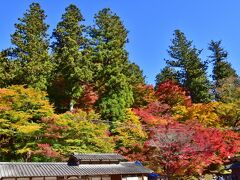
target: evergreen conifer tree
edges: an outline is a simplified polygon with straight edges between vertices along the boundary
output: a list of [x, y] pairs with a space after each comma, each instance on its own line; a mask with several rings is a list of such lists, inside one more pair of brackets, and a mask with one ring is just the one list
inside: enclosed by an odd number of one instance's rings
[[160, 84], [164, 82], [165, 81], [169, 80], [176, 81], [178, 82], [177, 78], [177, 74], [175, 70], [172, 68], [167, 66], [163, 68], [159, 74], [158, 73], [155, 79], [156, 85], [155, 84], [155, 89], [157, 89], [159, 85]]
[[[84, 20], [79, 8], [72, 4], [65, 9], [65, 12], [62, 16], [62, 20], [58, 23], [56, 28], [53, 33], [53, 37], [55, 40], [52, 45], [53, 49], [54, 56], [54, 60], [56, 65], [56, 75], [55, 80], [60, 80], [60, 88], [65, 88], [63, 93], [69, 100], [69, 109], [72, 110], [78, 98], [82, 96], [83, 92], [83, 85], [88, 82], [92, 79], [92, 72], [90, 68], [90, 62], [86, 54], [88, 54], [86, 50], [87, 40], [84, 36], [85, 28], [86, 27], [81, 24]], [[54, 91], [52, 94], [55, 94], [55, 97], [51, 97], [54, 99], [56, 105], [59, 106], [59, 99], [64, 96], [58, 98]]]
[[47, 32], [49, 26], [45, 22], [46, 16], [38, 3], [32, 3], [28, 11], [24, 14], [23, 18], [19, 18], [19, 23], [15, 24], [16, 31], [12, 34], [11, 39], [12, 43], [14, 46], [11, 53], [12, 59], [19, 62], [19, 67], [18, 82], [20, 84], [26, 84], [37, 89], [46, 90], [48, 85], [51, 74], [52, 66], [48, 52], [49, 46], [49, 41], [48, 37]]
[[216, 87], [219, 87], [220, 84], [219, 84], [221, 80], [225, 79], [223, 78], [237, 77], [236, 71], [232, 68], [230, 63], [227, 62], [227, 60], [228, 52], [223, 49], [221, 45], [221, 41], [211, 41], [209, 45], [209, 50], [212, 51], [212, 55], [208, 57], [210, 57], [213, 63], [213, 74], [212, 76], [215, 83], [214, 83]]
[[175, 69], [177, 73], [177, 78], [184, 88], [186, 88], [189, 92], [193, 102], [196, 103], [202, 103], [209, 102], [211, 99], [210, 90], [210, 86], [206, 73], [206, 67], [207, 69], [206, 63], [202, 62], [199, 56], [201, 52], [202, 51], [197, 49], [192, 45], [192, 41], [187, 40], [184, 34], [184, 33], [179, 30], [175, 30], [174, 37], [173, 41], [172, 39], [172, 44], [169, 48], [168, 52], [170, 56], [171, 60], [166, 60], [167, 65]]
[[141, 70], [139, 66], [135, 63], [129, 63], [129, 65], [127, 69], [126, 67], [126, 72], [124, 74], [128, 77], [129, 77], [131, 85], [134, 86], [140, 84], [145, 84], [145, 76], [143, 74], [143, 70]]
[[127, 37], [127, 31], [119, 17], [115, 14], [109, 9], [105, 8], [97, 13], [95, 16], [96, 25], [91, 31], [91, 36], [94, 43], [94, 63], [96, 68], [95, 79], [96, 85], [99, 91], [100, 97], [98, 101], [98, 108], [101, 114], [102, 114], [102, 118], [111, 121], [120, 120], [124, 119], [125, 113], [125, 108], [130, 107], [133, 101], [133, 96], [132, 89], [130, 83], [130, 79], [126, 75], [126, 70], [129, 67], [128, 54], [125, 49], [125, 44], [128, 42]]
[[17, 61], [13, 61], [8, 58], [8, 54], [9, 50], [2, 50], [4, 51], [0, 52], [0, 88], [4, 88], [11, 85], [16, 84], [18, 83], [16, 81], [19, 69], [19, 65]]

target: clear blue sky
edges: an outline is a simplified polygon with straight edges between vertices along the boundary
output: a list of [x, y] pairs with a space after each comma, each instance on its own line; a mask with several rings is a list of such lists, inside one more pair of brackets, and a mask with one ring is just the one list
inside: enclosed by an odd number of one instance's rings
[[240, 0], [38, 0], [34, 1], [30, 0], [2, 0], [0, 3], [0, 50], [11, 46], [10, 40], [10, 36], [14, 31], [14, 25], [17, 21], [17, 18], [21, 17], [31, 2], [39, 2], [47, 15], [47, 22], [50, 26], [49, 32], [51, 33], [64, 12], [65, 7], [72, 3], [77, 5], [81, 10], [86, 20], [86, 24], [90, 25], [93, 24], [93, 16], [99, 10], [105, 7], [109, 7], [120, 16], [129, 32], [129, 41], [127, 48], [131, 61], [136, 62], [143, 70], [148, 83], [153, 84], [157, 73], [165, 66], [164, 59], [168, 57], [166, 50], [170, 44], [170, 40], [175, 29], [180, 29], [185, 33], [188, 39], [192, 40], [196, 47], [203, 50], [202, 59], [206, 59], [209, 54], [207, 47], [210, 40], [222, 40], [224, 46], [229, 53], [229, 60], [240, 75]]

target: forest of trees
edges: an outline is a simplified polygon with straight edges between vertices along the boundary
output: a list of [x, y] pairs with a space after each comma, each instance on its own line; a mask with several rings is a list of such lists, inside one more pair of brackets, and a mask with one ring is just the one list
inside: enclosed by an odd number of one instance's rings
[[[169, 56], [165, 58], [166, 65], [156, 77], [156, 83], [155, 87], [146, 83], [143, 72], [139, 66], [129, 60], [126, 44], [128, 43], [128, 32], [120, 18], [108, 8], [103, 9], [95, 14], [93, 27], [84, 25], [84, 17], [78, 7], [72, 4], [66, 7], [61, 19], [50, 35], [48, 30], [49, 26], [46, 22], [46, 15], [39, 3], [32, 3], [28, 9], [15, 25], [15, 31], [11, 36], [12, 47], [7, 47], [0, 52], [0, 161], [63, 161], [65, 155], [74, 152], [82, 153], [97, 152], [118, 152], [130, 160], [139, 160], [157, 172], [167, 175], [184, 176], [196, 176], [205, 173], [222, 169], [222, 165], [237, 157], [240, 152], [240, 135], [238, 131], [240, 127], [240, 81], [236, 72], [228, 61], [228, 53], [223, 47], [221, 41], [210, 41], [208, 49], [210, 54], [208, 60], [201, 60], [200, 55], [202, 50], [196, 48], [191, 40], [188, 40], [184, 33], [179, 30], [175, 30], [168, 50]], [[209, 65], [213, 66], [212, 75], [208, 77], [207, 70]]]

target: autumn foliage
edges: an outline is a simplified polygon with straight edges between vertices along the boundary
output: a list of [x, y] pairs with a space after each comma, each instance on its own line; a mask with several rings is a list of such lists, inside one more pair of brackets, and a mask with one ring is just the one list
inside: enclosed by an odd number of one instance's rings
[[205, 104], [201, 103], [197, 104], [196, 103], [192, 104], [189, 96], [187, 96], [185, 91], [175, 83], [170, 81], [166, 81], [158, 86], [156, 93], [158, 101], [150, 102], [147, 106], [139, 108], [134, 108], [133, 110], [141, 119], [146, 132], [148, 132], [148, 139], [145, 143], [142, 153], [145, 160], [151, 168], [166, 175], [184, 175], [201, 174], [208, 169], [209, 166], [213, 164], [222, 164], [226, 162], [237, 153], [239, 152], [240, 144], [239, 134], [230, 130], [224, 130], [219, 127], [226, 127], [223, 123], [221, 113], [219, 113], [220, 104], [217, 102], [213, 102]]
[[83, 22], [84, 18], [79, 8], [72, 4], [67, 7], [60, 21], [54, 29], [52, 35], [48, 35], [48, 26], [45, 21], [46, 16], [39, 3], [32, 3], [27, 11], [15, 26], [16, 30], [11, 36], [12, 47], [0, 52], [0, 161], [62, 161], [65, 154], [78, 153], [107, 153], [116, 152], [122, 154], [126, 159], [143, 161], [145, 165], [160, 173], [168, 176], [199, 175], [209, 171], [212, 166], [222, 165], [240, 153], [240, 81], [235, 71], [226, 61], [227, 54], [221, 46], [221, 42], [211, 42], [209, 49], [212, 51], [213, 71], [212, 77], [214, 81], [211, 85], [207, 75], [207, 62], [201, 60], [200, 55], [202, 51], [197, 49], [186, 37], [184, 33], [179, 30], [174, 30], [174, 37], [168, 51], [169, 57], [166, 61], [167, 66], [157, 75], [155, 87], [146, 83], [144, 74], [138, 65], [130, 61], [126, 46], [128, 39], [128, 31], [120, 17], [108, 8], [101, 9], [94, 17], [94, 26], [88, 26]]
[[234, 156], [235, 153], [237, 153], [240, 147], [239, 141], [240, 136], [238, 134], [231, 131], [222, 131], [217, 129], [209, 128], [205, 128], [199, 124], [182, 124], [175, 122], [164, 125], [160, 125], [155, 127], [151, 129], [149, 136], [149, 140], [144, 144], [148, 148], [147, 155], [148, 159], [151, 165], [150, 166], [156, 170], [167, 175], [174, 174], [182, 175], [191, 174], [202, 174], [206, 167], [212, 164], [219, 164], [223, 163], [229, 159], [227, 158]]
[[161, 104], [161, 103], [157, 101], [149, 103], [146, 107], [140, 108], [136, 108], [132, 110], [135, 112], [140, 118], [141, 116], [142, 121], [147, 124], [164, 124], [169, 120], [167, 119], [171, 118], [170, 113], [170, 106], [166, 104]]
[[162, 104], [167, 104], [172, 107], [177, 105], [181, 105], [190, 106], [191, 104], [191, 98], [186, 91], [175, 82], [170, 80], [168, 80], [158, 85], [156, 92], [156, 96], [159, 102], [164, 103]]

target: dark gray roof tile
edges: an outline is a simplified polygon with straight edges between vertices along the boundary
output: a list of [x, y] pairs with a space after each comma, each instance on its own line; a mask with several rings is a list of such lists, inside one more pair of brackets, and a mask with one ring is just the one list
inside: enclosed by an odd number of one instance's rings
[[125, 159], [122, 155], [114, 153], [104, 153], [106, 154], [100, 153], [102, 154], [74, 154], [73, 156], [80, 160], [125, 160]]
[[147, 174], [152, 172], [152, 171], [141, 166], [139, 166], [133, 163], [108, 164], [82, 164], [78, 166], [68, 166], [67, 163], [22, 163], [4, 162], [0, 162], [0, 177], [28, 177], [51, 176], [76, 176], [91, 175], [124, 174]]

